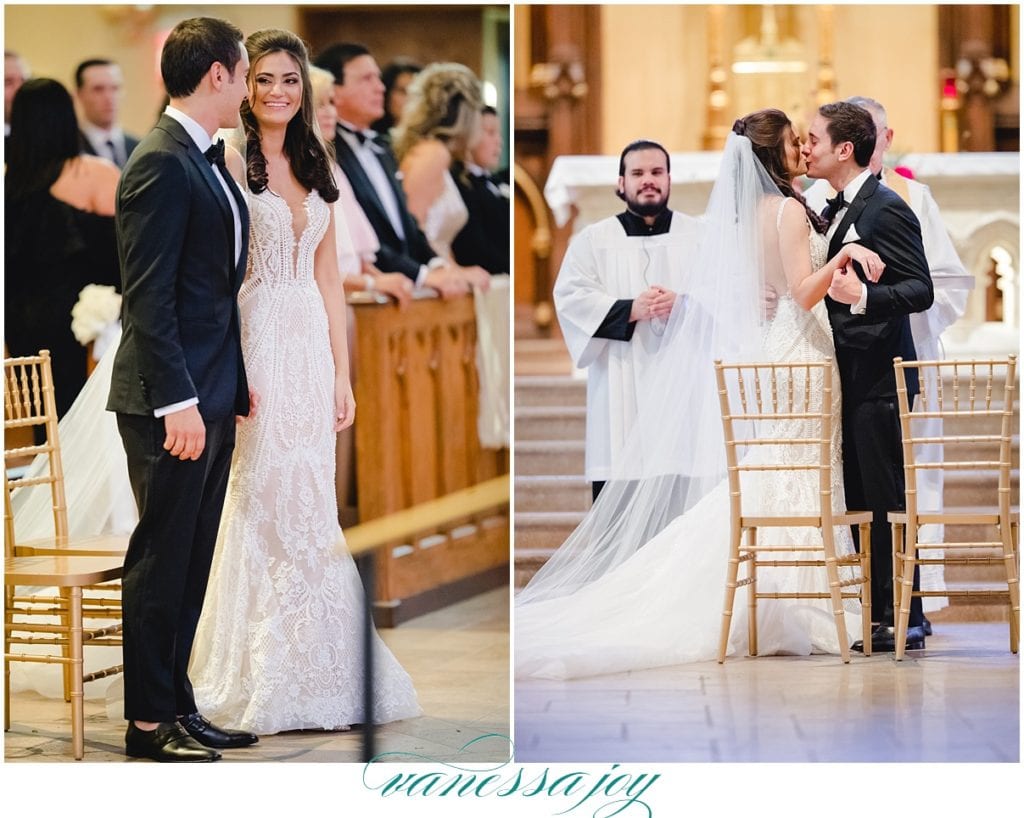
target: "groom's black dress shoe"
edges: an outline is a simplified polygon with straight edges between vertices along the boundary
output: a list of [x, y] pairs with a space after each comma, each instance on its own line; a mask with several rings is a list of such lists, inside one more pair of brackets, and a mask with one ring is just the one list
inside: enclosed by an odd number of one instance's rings
[[922, 628], [925, 636], [932, 636], [932, 626], [930, 620], [927, 619], [927, 617], [923, 617]]
[[221, 758], [221, 754], [199, 744], [177, 723], [159, 723], [155, 730], [149, 731], [142, 730], [130, 722], [126, 732], [125, 741], [126, 755], [131, 757], [146, 758], [161, 762], [212, 762]]
[[[895, 627], [879, 625], [873, 630], [871, 648], [873, 652], [895, 652], [896, 646]], [[920, 650], [925, 648], [925, 632], [921, 626], [908, 627], [905, 650]], [[858, 652], [863, 652], [863, 640], [858, 640], [851, 645], [851, 649]]]
[[248, 732], [221, 728], [214, 725], [199, 713], [195, 713], [178, 718], [178, 722], [192, 738], [206, 747], [220, 749], [240, 748], [254, 744], [258, 742], [258, 736]]

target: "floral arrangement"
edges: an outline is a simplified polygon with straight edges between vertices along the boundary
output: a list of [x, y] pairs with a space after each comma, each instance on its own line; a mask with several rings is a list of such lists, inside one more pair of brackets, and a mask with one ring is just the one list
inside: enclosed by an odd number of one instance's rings
[[71, 311], [72, 320], [71, 329], [78, 342], [84, 346], [96, 340], [111, 325], [116, 323], [119, 317], [122, 298], [113, 286], [107, 285], [88, 284], [80, 291], [78, 300]]

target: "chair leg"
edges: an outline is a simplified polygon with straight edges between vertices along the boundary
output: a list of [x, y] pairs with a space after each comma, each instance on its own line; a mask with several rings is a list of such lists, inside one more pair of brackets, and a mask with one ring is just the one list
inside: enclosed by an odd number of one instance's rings
[[861, 545], [860, 557], [861, 563], [861, 574], [863, 581], [861, 592], [862, 614], [862, 633], [863, 653], [865, 657], [871, 656], [872, 612], [872, 594], [871, 549], [871, 528], [870, 523], [860, 523], [859, 527], [859, 541]]
[[81, 760], [84, 755], [84, 717], [83, 684], [83, 641], [82, 596], [81, 588], [75, 587], [70, 589], [70, 600], [71, 604], [70, 617], [71, 623], [70, 630], [71, 686], [70, 697], [72, 716], [72, 733], [73, 755], [76, 760]]
[[845, 624], [845, 615], [842, 596], [842, 588], [838, 568], [834, 540], [834, 530], [831, 526], [823, 527], [821, 531], [827, 577], [833, 613], [835, 621], [841, 658], [844, 663], [850, 663], [850, 651], [849, 640]]
[[5, 701], [4, 712], [5, 719], [4, 724], [4, 732], [10, 731], [10, 661], [7, 657], [10, 653], [10, 633], [7, 627], [13, 624], [13, 595], [10, 588], [5, 585], [4, 638], [4, 697]]
[[724, 663], [727, 654], [733, 608], [738, 580], [739, 564], [740, 560], [739, 547], [741, 534], [738, 530], [731, 533], [730, 552], [730, 557], [728, 562], [722, 625], [720, 635], [718, 663]]
[[756, 544], [757, 530], [749, 527], [746, 531], [746, 543], [750, 559], [748, 567], [750, 583], [748, 587], [748, 652], [750, 656], [758, 656], [758, 630], [757, 607], [757, 559], [756, 552], [752, 550]]
[[1008, 589], [1009, 601], [1009, 625], [1010, 647], [1011, 652], [1016, 654], [1018, 649], [1020, 618], [1019, 582], [1014, 544], [1015, 537], [1012, 524], [1009, 531], [1004, 531], [1000, 526], [1000, 536], [1003, 547], [1003, 559]]
[[903, 559], [904, 527], [903, 523], [891, 523], [892, 535], [892, 571], [893, 581], [892, 585], [893, 601], [893, 612], [899, 612], [902, 591]]
[[[59, 615], [61, 623], [66, 630], [72, 626], [71, 622], [70, 607], [72, 603], [72, 599], [69, 589], [63, 588], [58, 591], [62, 601], [62, 609]], [[66, 702], [71, 702], [72, 678], [70, 664], [64, 662], [62, 666], [64, 698]], [[70, 651], [70, 639], [62, 643], [62, 654], [65, 659], [72, 658]]]
[[[900, 606], [895, 615], [896, 624], [895, 641], [895, 660], [900, 662], [904, 658], [911, 603], [913, 592], [913, 577], [916, 564], [918, 529], [915, 518], [909, 521], [905, 528], [905, 535], [903, 549], [901, 587], [899, 594]], [[894, 539], [894, 550], [898, 547]], [[894, 576], [894, 587], [897, 580]]]

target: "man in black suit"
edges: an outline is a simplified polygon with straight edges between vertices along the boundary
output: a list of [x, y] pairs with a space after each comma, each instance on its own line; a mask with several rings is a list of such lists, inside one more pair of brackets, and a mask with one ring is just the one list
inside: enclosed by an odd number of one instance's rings
[[470, 150], [472, 161], [465, 168], [453, 167], [453, 175], [468, 212], [468, 221], [452, 242], [452, 251], [458, 264], [465, 266], [479, 265], [493, 275], [509, 272], [510, 222], [510, 204], [507, 185], [501, 183], [491, 174], [500, 161], [502, 142], [499, 117], [495, 108], [486, 105], [481, 112], [479, 137]]
[[161, 72], [171, 101], [155, 128], [142, 141], [125, 168], [118, 189], [116, 221], [123, 288], [123, 336], [114, 363], [108, 409], [116, 412], [140, 517], [125, 558], [123, 581], [126, 754], [163, 761], [212, 761], [221, 757], [216, 748], [243, 746], [256, 742], [255, 735], [218, 729], [198, 714], [187, 669], [208, 578], [234, 444], [235, 416], [249, 414], [250, 399], [242, 358], [236, 297], [245, 273], [249, 224], [245, 199], [223, 165], [223, 142], [210, 143], [217, 129], [237, 126], [249, 66], [241, 32], [230, 22], [196, 17], [178, 24], [168, 37], [161, 56]]
[[417, 286], [428, 286], [438, 290], [445, 298], [470, 292], [471, 283], [464, 273], [435, 253], [407, 206], [404, 193], [399, 180], [397, 163], [391, 149], [370, 127], [384, 113], [384, 88], [379, 67], [366, 47], [358, 44], [342, 43], [330, 46], [314, 60], [314, 64], [332, 73], [335, 79], [334, 100], [339, 119], [334, 142], [337, 161], [350, 182], [357, 200], [377, 235], [380, 245], [375, 263], [383, 272], [402, 272]]
[[[833, 257], [845, 243], [855, 242], [876, 252], [885, 264], [884, 271], [863, 270], [858, 264], [835, 273], [826, 301], [835, 341], [843, 398], [843, 458], [847, 508], [873, 512], [871, 537], [872, 598], [874, 610], [882, 610], [872, 638], [872, 651], [895, 651], [891, 531], [885, 513], [905, 509], [903, 461], [893, 357], [917, 360], [908, 315], [928, 309], [933, 302], [933, 290], [917, 217], [899, 195], [879, 183], [868, 167], [875, 146], [876, 128], [870, 114], [857, 105], [840, 101], [820, 107], [803, 150], [810, 178], [825, 178], [838, 193], [822, 213], [829, 221], [829, 257]], [[912, 599], [906, 648], [924, 648], [923, 615], [920, 598]], [[918, 390], [917, 378], [907, 375], [911, 401]]]
[[111, 60], [103, 58], [95, 58], [84, 61], [78, 65], [75, 73], [76, 95], [81, 113], [80, 128], [83, 138], [83, 149], [87, 153], [109, 159], [122, 168], [139, 142], [137, 138], [124, 132], [118, 123], [121, 100], [123, 95], [123, 79], [120, 66]]

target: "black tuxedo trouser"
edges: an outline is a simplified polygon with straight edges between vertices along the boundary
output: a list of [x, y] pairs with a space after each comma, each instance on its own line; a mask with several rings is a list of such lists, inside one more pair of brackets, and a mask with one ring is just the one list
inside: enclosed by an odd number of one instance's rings
[[163, 419], [118, 413], [118, 425], [127, 457], [130, 480], [139, 511], [139, 522], [130, 539], [122, 582], [125, 719], [164, 723], [197, 711], [187, 670], [205, 593], [224, 500], [235, 437], [235, 417], [206, 422], [206, 445], [198, 461], [182, 461], [163, 449], [166, 433]]
[[[843, 466], [847, 507], [851, 510], [870, 510], [873, 514], [871, 533], [872, 608], [882, 625], [894, 624], [893, 608], [892, 531], [887, 519], [887, 512], [905, 510], [905, 479], [898, 405], [895, 396], [857, 402], [843, 410]], [[920, 597], [912, 597], [909, 626], [920, 626], [924, 620]], [[919, 589], [919, 573], [915, 567], [914, 590]], [[859, 550], [858, 528], [853, 527], [854, 540]]]

